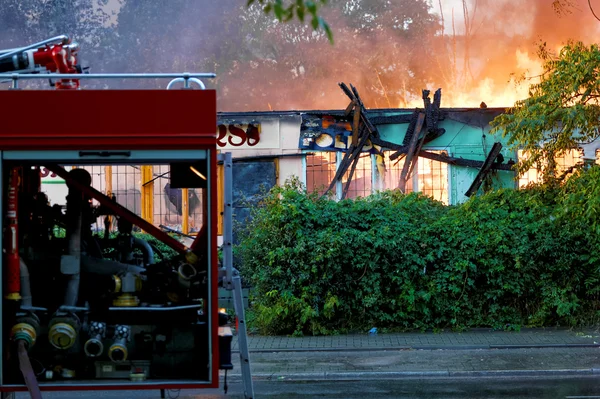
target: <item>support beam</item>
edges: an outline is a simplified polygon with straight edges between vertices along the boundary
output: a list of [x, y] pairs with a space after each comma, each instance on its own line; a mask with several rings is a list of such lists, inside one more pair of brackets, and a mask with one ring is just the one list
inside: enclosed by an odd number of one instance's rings
[[183, 187], [182, 192], [182, 232], [185, 234], [189, 234], [189, 189]]
[[406, 193], [406, 182], [411, 165], [417, 149], [420, 134], [424, 123], [425, 117], [425, 113], [419, 113], [414, 133], [411, 138], [401, 174], [400, 177], [398, 187], [402, 193]]
[[153, 218], [154, 214], [153, 210], [154, 188], [154, 184], [153, 167], [150, 165], [144, 165], [140, 167], [141, 171], [141, 214], [143, 219], [150, 223], [153, 223]]
[[465, 194], [468, 197], [470, 197], [477, 192], [483, 182], [485, 178], [489, 173], [491, 169], [493, 164], [500, 153], [502, 147], [502, 143], [496, 142], [493, 146], [484, 163], [473, 182]]
[[[112, 165], [105, 165], [105, 190], [106, 194], [109, 198], [113, 198], [112, 175]], [[114, 220], [112, 215], [107, 215], [108, 228], [105, 232], [105, 238], [108, 239], [109, 237], [110, 231], [112, 228]]]
[[[477, 168], [481, 168], [485, 162], [479, 161], [460, 158], [451, 157], [443, 154], [439, 154], [433, 153], [426, 151], [420, 151], [419, 156], [421, 157], [446, 163], [453, 165]], [[491, 169], [509, 171], [513, 171], [513, 164], [492, 164]]]

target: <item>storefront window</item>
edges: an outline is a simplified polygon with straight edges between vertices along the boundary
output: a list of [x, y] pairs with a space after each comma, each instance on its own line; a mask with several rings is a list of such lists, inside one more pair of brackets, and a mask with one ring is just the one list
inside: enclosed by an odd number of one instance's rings
[[[448, 165], [441, 162], [419, 157], [411, 175], [407, 177], [406, 192], [418, 191], [446, 204], [449, 204], [448, 187]], [[380, 180], [380, 190], [389, 190], [398, 188], [399, 181], [404, 164], [404, 157], [400, 160], [391, 160], [390, 157], [395, 151], [384, 151], [384, 167], [379, 166]], [[430, 152], [447, 155], [447, 151], [430, 151]]]
[[[309, 192], [317, 192], [322, 195], [327, 189], [335, 176], [336, 170], [336, 158], [337, 152], [321, 152], [313, 155], [307, 155], [306, 160], [306, 185]], [[331, 192], [335, 193], [336, 191], [335, 185]]]
[[[377, 157], [374, 165], [371, 154], [365, 153], [361, 155], [356, 166], [346, 197], [351, 198], [364, 197], [370, 195], [373, 191], [397, 189], [405, 158], [398, 160], [391, 160], [390, 157], [393, 151], [384, 151], [383, 158]], [[449, 204], [448, 185], [448, 164], [424, 158], [418, 158], [412, 173], [407, 177], [406, 189], [407, 193], [418, 191], [446, 204]], [[320, 195], [324, 192], [334, 178], [336, 170], [336, 153], [342, 160], [344, 153], [323, 152], [313, 155], [308, 155], [306, 162], [306, 175], [307, 189], [312, 192], [317, 191]], [[345, 187], [351, 170], [347, 170], [342, 180], [341, 187]], [[447, 154], [447, 151], [430, 151], [439, 154]], [[374, 188], [373, 183], [374, 173], [377, 177]], [[338, 185], [331, 191], [335, 192], [340, 186]]]
[[[347, 193], [346, 198], [350, 198], [365, 197], [371, 195], [372, 191], [372, 164], [371, 155], [368, 153], [363, 153], [359, 158], [350, 183]], [[342, 180], [342, 187], [345, 188], [347, 180], [350, 175], [351, 165], [350, 165]]]

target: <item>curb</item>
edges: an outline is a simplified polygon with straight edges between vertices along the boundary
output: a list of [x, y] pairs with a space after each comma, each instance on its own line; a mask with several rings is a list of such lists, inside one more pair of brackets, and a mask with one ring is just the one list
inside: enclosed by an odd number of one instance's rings
[[[295, 348], [273, 348], [251, 349], [248, 351], [251, 353], [267, 353], [290, 352], [361, 352], [366, 351], [370, 352], [379, 351], [395, 351], [418, 350], [478, 350], [507, 349], [538, 349], [561, 348], [600, 348], [600, 344], [522, 344], [518, 345], [430, 345], [408, 346], [380, 347], [337, 347], [333, 348], [317, 347]], [[239, 349], [233, 349], [232, 353], [239, 353]]]
[[[530, 377], [553, 376], [573, 376], [596, 375], [600, 374], [600, 369], [565, 369], [543, 370], [498, 370], [476, 371], [408, 371], [386, 372], [373, 372], [369, 371], [361, 372], [331, 372], [297, 373], [253, 373], [252, 378], [255, 381], [331, 381], [356, 380], [380, 380], [420, 378], [466, 378], [489, 377]], [[228, 379], [233, 383], [243, 382], [241, 374], [234, 374], [228, 375]]]

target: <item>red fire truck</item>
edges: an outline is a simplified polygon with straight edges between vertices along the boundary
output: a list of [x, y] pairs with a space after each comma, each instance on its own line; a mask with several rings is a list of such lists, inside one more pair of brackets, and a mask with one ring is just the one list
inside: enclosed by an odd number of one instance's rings
[[[24, 47], [0, 51], [0, 80], [12, 82], [12, 89], [0, 91], [2, 118], [0, 125], [0, 217], [3, 254], [0, 263], [2, 278], [0, 392], [29, 391], [32, 398], [41, 398], [41, 391], [156, 389], [189, 389], [219, 387], [219, 371], [232, 368], [230, 356], [231, 334], [225, 334], [218, 310], [217, 290], [220, 286], [232, 290], [241, 283], [231, 267], [230, 227], [225, 228], [223, 268], [217, 264], [217, 165], [220, 159], [230, 176], [231, 158], [216, 153], [216, 91], [206, 90], [200, 79], [214, 78], [214, 74], [86, 74], [77, 63], [78, 45], [63, 35]], [[191, 247], [185, 245], [95, 188], [85, 165], [155, 165], [170, 165], [170, 188], [197, 188], [202, 194], [202, 226]], [[196, 81], [202, 90], [81, 90], [81, 79], [116, 79], [173, 79], [168, 87], [181, 80], [186, 88]], [[44, 169], [65, 180], [68, 190], [64, 203], [51, 205], [41, 187], [40, 171]], [[253, 397], [243, 319], [243, 306], [236, 306], [241, 327], [242, 370], [246, 378], [246, 397]], [[133, 234], [135, 226], [172, 248], [178, 255], [170, 258], [157, 256], [157, 247]], [[55, 90], [18, 87], [22, 81], [52, 84]], [[230, 217], [231, 194], [225, 189], [225, 215]], [[102, 232], [93, 231], [91, 225], [102, 220], [107, 228]]]

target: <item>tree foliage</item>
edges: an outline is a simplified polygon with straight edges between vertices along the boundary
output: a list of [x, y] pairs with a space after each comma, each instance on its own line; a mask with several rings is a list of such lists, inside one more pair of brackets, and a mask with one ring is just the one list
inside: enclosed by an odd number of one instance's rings
[[319, 6], [327, 4], [327, 0], [295, 0], [285, 4], [283, 0], [248, 0], [247, 5], [248, 7], [257, 2], [265, 7], [262, 8], [267, 15], [273, 13], [279, 22], [288, 22], [296, 16], [299, 21], [304, 23], [307, 15], [310, 15], [311, 25], [314, 30], [323, 29], [326, 33], [329, 41], [333, 43], [333, 34], [328, 24], [319, 14]]
[[0, 48], [18, 47], [36, 42], [62, 34], [69, 35], [81, 44], [85, 52], [83, 57], [89, 59], [99, 56], [104, 50], [101, 46], [107, 37], [112, 36], [111, 16], [106, 9], [107, 0], [47, 0], [43, 1], [35, 0], [2, 0], [0, 7]]
[[563, 326], [592, 325], [599, 320], [600, 293], [597, 246], [600, 242], [600, 225], [594, 209], [600, 200], [600, 167], [596, 166], [587, 171], [579, 171], [564, 185], [546, 184], [523, 190], [503, 189], [472, 198], [464, 204], [447, 207], [420, 194], [403, 195], [397, 192], [384, 192], [365, 198], [338, 202], [306, 193], [298, 181], [290, 181], [284, 188], [274, 188], [261, 207], [256, 209], [236, 252], [242, 259], [241, 272], [253, 288], [251, 311], [256, 329], [265, 334], [331, 334], [350, 331], [367, 331], [374, 326], [381, 330], [454, 329], [485, 327], [518, 329], [523, 326]]
[[492, 121], [493, 131], [502, 131], [503, 136], [508, 138], [508, 143], [514, 147], [523, 149], [529, 156], [518, 164], [518, 172], [522, 173], [533, 167], [537, 167], [545, 177], [555, 176], [556, 168], [555, 157], [581, 144], [595, 140], [599, 136], [600, 100], [600, 49], [597, 44], [586, 45], [581, 42], [569, 41], [555, 57], [543, 44], [540, 48], [539, 54], [544, 63], [544, 70], [539, 82], [531, 85], [528, 98], [515, 103], [514, 107]]

